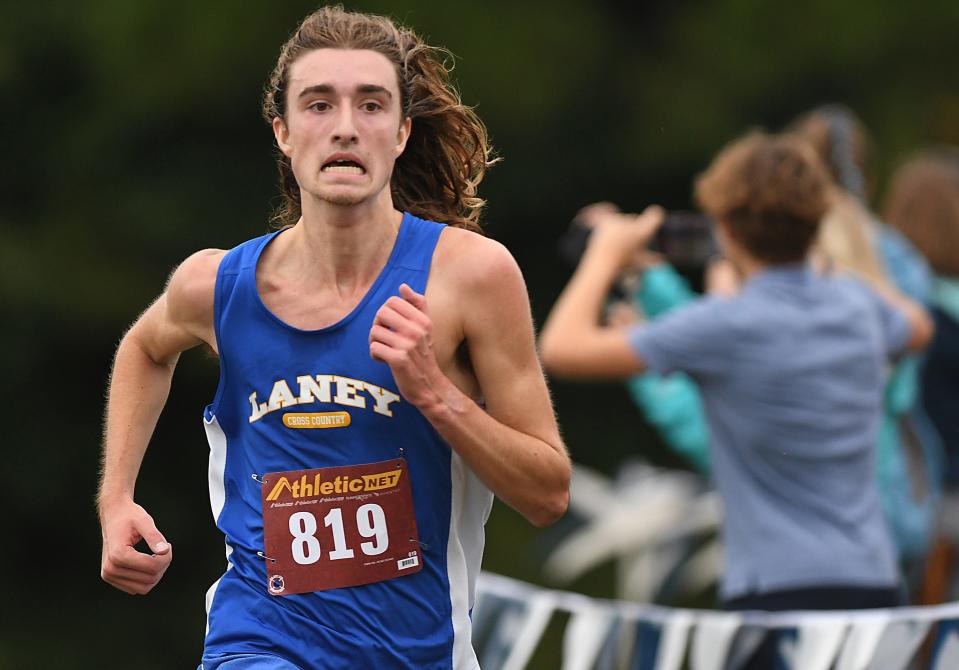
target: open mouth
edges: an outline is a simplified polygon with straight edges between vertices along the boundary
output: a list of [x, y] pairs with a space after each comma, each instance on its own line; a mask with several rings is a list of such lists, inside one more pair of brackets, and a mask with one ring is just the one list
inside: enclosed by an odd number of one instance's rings
[[337, 159], [324, 164], [321, 169], [322, 172], [327, 172], [347, 174], [353, 174], [360, 175], [365, 174], [365, 170], [362, 165], [352, 160], [346, 159]]

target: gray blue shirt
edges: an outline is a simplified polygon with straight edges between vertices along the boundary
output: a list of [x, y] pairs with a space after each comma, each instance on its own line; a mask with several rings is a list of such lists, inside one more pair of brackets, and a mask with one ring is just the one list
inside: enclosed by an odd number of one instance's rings
[[651, 370], [661, 373], [683, 371], [700, 386], [709, 427], [715, 482], [723, 500], [725, 568], [721, 589], [723, 599], [787, 589], [838, 586], [891, 587], [898, 583], [895, 555], [882, 514], [875, 482], [875, 444], [880, 421], [887, 359], [904, 349], [910, 335], [907, 320], [866, 286], [850, 278], [822, 277], [801, 264], [768, 269], [753, 276], [735, 298], [704, 298], [630, 331], [630, 343]]

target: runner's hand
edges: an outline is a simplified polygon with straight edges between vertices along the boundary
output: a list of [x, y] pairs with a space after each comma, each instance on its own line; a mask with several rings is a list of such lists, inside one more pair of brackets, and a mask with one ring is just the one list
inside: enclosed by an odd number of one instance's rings
[[440, 370], [433, 351], [432, 336], [433, 325], [424, 296], [416, 292], [405, 283], [400, 288], [401, 297], [392, 296], [384, 303], [375, 316], [369, 337], [371, 358], [389, 364], [402, 396], [421, 411], [441, 401], [444, 396], [442, 389], [448, 381]]
[[[142, 507], [131, 500], [127, 499], [101, 506], [101, 518], [103, 542], [101, 569], [101, 579], [126, 593], [142, 595], [147, 593], [159, 582], [172, 560], [172, 547], [156, 527], [152, 518]], [[140, 540], [145, 540], [153, 553], [149, 554], [139, 552], [134, 547]]]

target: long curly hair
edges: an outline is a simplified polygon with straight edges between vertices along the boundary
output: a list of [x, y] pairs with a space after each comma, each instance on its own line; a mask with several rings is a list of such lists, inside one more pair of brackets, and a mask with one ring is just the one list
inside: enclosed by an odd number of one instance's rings
[[[412, 119], [413, 129], [404, 152], [396, 161], [391, 180], [391, 189], [394, 206], [423, 218], [482, 233], [478, 219], [485, 204], [476, 192], [487, 168], [496, 163], [485, 127], [473, 109], [463, 104], [450, 79], [452, 55], [444, 49], [428, 45], [410, 29], [397, 25], [387, 17], [345, 11], [341, 5], [323, 7], [305, 18], [284, 45], [264, 92], [262, 112], [268, 124], [285, 115], [288, 78], [291, 65], [304, 53], [320, 48], [367, 49], [382, 54], [394, 64], [398, 78], [403, 117]], [[277, 150], [279, 180], [283, 203], [273, 212], [272, 223], [279, 226], [294, 224], [301, 217], [301, 192], [294, 176], [290, 159]]]

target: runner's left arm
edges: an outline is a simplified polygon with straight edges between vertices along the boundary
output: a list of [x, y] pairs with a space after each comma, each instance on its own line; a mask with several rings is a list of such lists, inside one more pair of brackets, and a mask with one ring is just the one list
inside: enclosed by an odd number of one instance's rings
[[459, 262], [457, 272], [444, 273], [439, 280], [452, 282], [471, 362], [485, 401], [485, 410], [463, 392], [439, 369], [432, 347], [432, 323], [425, 297], [403, 285], [400, 298], [392, 298], [378, 314], [371, 335], [371, 356], [389, 364], [405, 399], [414, 404], [491, 491], [538, 527], [548, 526], [564, 514], [568, 505], [571, 465], [558, 429], [546, 383], [537, 355], [526, 287], [517, 264], [503, 246], [484, 238], [470, 235], [467, 262]]

